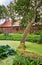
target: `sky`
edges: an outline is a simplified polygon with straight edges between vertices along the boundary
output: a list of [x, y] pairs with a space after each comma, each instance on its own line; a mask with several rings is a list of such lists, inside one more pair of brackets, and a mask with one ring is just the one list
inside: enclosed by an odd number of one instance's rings
[[11, 0], [0, 0], [0, 5], [5, 5], [5, 6], [9, 4], [11, 2], [9, 1], [13, 1]]

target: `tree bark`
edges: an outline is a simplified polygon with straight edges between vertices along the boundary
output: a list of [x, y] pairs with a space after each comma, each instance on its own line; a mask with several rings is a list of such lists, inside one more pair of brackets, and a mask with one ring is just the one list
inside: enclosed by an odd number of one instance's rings
[[23, 34], [23, 36], [21, 42], [22, 44], [26, 42], [25, 41], [28, 33], [29, 35], [31, 32], [32, 23], [30, 22], [28, 22], [28, 24]]

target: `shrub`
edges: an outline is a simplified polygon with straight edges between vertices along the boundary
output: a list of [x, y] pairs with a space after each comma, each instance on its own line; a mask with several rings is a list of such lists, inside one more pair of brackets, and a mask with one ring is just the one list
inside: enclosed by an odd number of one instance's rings
[[16, 55], [14, 58], [13, 65], [40, 65], [42, 61], [42, 59], [29, 57], [24, 56], [20, 54]]
[[15, 52], [10, 46], [6, 45], [7, 46], [0, 46], [0, 58], [4, 58], [10, 56], [8, 55], [12, 55], [16, 54], [16, 50]]
[[42, 33], [42, 31], [39, 30], [38, 32], [38, 30], [34, 32], [34, 34], [39, 35]]
[[40, 34], [40, 38], [38, 42], [40, 44], [42, 44], [42, 34]]
[[9, 33], [4, 33], [4, 36], [9, 36]]
[[[9, 40], [20, 41], [23, 35], [24, 34], [14, 33], [15, 34], [12, 33], [8, 35], [0, 34], [0, 40]], [[30, 34], [28, 35], [27, 36], [26, 41], [33, 42], [38, 42], [40, 38], [40, 35]]]
[[26, 40], [30, 42], [38, 42], [38, 41], [40, 37], [40, 35], [35, 35], [31, 34], [33, 35], [28, 35]]

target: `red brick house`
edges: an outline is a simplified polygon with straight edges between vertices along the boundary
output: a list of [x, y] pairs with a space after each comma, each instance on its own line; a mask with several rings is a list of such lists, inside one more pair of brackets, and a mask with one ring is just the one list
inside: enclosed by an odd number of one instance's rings
[[[12, 26], [12, 20], [11, 19], [5, 20], [5, 19], [1, 21], [0, 22], [0, 32], [6, 33], [4, 32], [14, 33], [18, 32], [22, 32], [25, 31], [20, 29], [20, 25], [19, 21], [15, 22], [14, 23]], [[35, 24], [32, 26], [32, 32], [35, 32], [33, 31], [38, 30], [38, 28]]]

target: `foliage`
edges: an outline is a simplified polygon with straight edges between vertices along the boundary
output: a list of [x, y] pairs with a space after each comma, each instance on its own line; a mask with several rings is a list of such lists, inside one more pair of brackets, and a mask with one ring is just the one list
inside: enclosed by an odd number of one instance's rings
[[42, 32], [40, 35], [40, 38], [38, 42], [40, 44], [42, 44]]
[[40, 13], [39, 15], [40, 11], [40, 10], [36, 12], [36, 15], [35, 22], [40, 22]]
[[[17, 15], [21, 15], [22, 17], [22, 19], [20, 23], [21, 28], [25, 28], [27, 23], [28, 23], [29, 19], [31, 19], [32, 20], [34, 12], [33, 14], [34, 10], [34, 8], [35, 8], [39, 0], [16, 0], [14, 6], [15, 4], [14, 8], [15, 12], [19, 14]], [[36, 13], [35, 22], [41, 21], [40, 20], [40, 15], [41, 17], [40, 10], [41, 9], [39, 9], [42, 3], [41, 4], [39, 4], [39, 6], [37, 9]]]
[[[16, 33], [12, 33], [8, 35], [2, 34], [0, 34], [0, 40], [9, 40], [20, 41], [22, 37], [23, 34], [21, 33], [22, 34]], [[38, 42], [40, 39], [40, 34], [38, 35], [34, 34], [30, 34], [28, 35], [27, 36], [26, 41], [33, 42]]]
[[24, 0], [20, 1], [22, 0], [18, 0], [14, 3], [16, 4], [15, 7], [15, 11], [19, 13], [18, 14], [23, 16], [27, 14], [28, 14], [29, 8], [28, 8], [30, 5], [30, 0]]
[[1, 6], [0, 4], [0, 19], [5, 18], [7, 18], [9, 13], [8, 12], [7, 8], [3, 5]]
[[28, 24], [24, 32], [23, 36], [21, 40], [21, 43], [25, 43], [27, 35], [27, 34], [31, 32], [32, 23], [34, 23], [37, 15], [36, 14], [38, 8], [42, 1], [40, 0], [41, 1], [37, 0], [16, 0], [15, 4], [15, 8], [16, 14], [17, 12], [19, 16], [20, 15], [24, 18], [22, 19], [27, 18]]
[[29, 57], [26, 57], [21, 54], [19, 54], [15, 56], [13, 63], [13, 65], [40, 65], [42, 61], [42, 59]]
[[23, 18], [20, 23], [20, 29], [22, 29], [26, 28], [26, 27], [28, 23], [26, 18]]
[[37, 26], [39, 30], [41, 29], [42, 31], [42, 24], [38, 24]]
[[38, 42], [40, 38], [40, 35], [29, 35], [31, 36], [27, 36], [27, 41], [32, 42]]
[[36, 35], [40, 35], [42, 32], [42, 31], [38, 30], [33, 33]]
[[2, 59], [9, 56], [9, 55], [13, 55], [17, 53], [11, 48], [11, 47], [7, 45], [6, 46], [2, 45], [4, 46], [0, 46], [0, 58]]
[[[14, 8], [15, 12], [19, 15], [17, 16], [21, 16], [22, 18], [20, 24], [20, 28], [22, 29], [26, 28], [28, 21], [29, 17], [31, 19], [32, 18], [32, 14], [33, 8], [31, 6], [32, 6], [30, 1], [32, 0], [17, 0], [15, 3]], [[29, 8], [31, 7], [31, 9]]]
[[9, 36], [9, 33], [4, 33], [4, 34], [6, 37]]
[[7, 7], [9, 14], [9, 16], [12, 20], [12, 25], [15, 21], [16, 23], [15, 14], [14, 9], [14, 5], [11, 1], [10, 3]]

